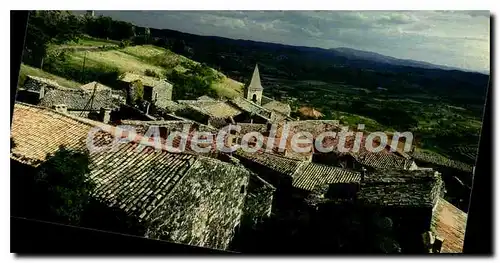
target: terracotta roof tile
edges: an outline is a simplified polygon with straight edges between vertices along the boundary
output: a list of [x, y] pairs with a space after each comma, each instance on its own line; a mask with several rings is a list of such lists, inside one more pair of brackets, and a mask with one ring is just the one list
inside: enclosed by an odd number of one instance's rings
[[[244, 197], [240, 192], [241, 185], [248, 181], [249, 172], [244, 168], [213, 159], [187, 154], [178, 154], [155, 150], [148, 141], [138, 144], [133, 142], [120, 144], [115, 150], [107, 150], [90, 153], [90, 177], [98, 184], [92, 194], [108, 205], [121, 209], [141, 220], [160, 223], [149, 228], [150, 232], [161, 232], [164, 225], [169, 224], [175, 226], [176, 235], [170, 237], [171, 240], [196, 245], [204, 245], [224, 249], [232, 237], [234, 228], [240, 219]], [[14, 112], [11, 135], [15, 144], [10, 158], [35, 166], [44, 161], [47, 154], [57, 152], [59, 145], [79, 149], [85, 147], [85, 140], [91, 128], [97, 126], [103, 128], [108, 137], [98, 137], [108, 142], [114, 138], [108, 133], [121, 130], [98, 122], [76, 118], [39, 107], [17, 103], [14, 108]], [[210, 228], [199, 224], [200, 218], [207, 216], [220, 216], [221, 205], [227, 205], [223, 218], [210, 222]], [[202, 201], [179, 198], [187, 193], [196, 193], [195, 197], [201, 197]], [[204, 229], [189, 240], [184, 239], [186, 233], [192, 233], [200, 229]], [[181, 217], [183, 224], [175, 225]], [[150, 217], [154, 211], [154, 218]], [[226, 191], [229, 186], [232, 190]], [[138, 141], [143, 137], [138, 136]]]
[[466, 228], [467, 214], [454, 206], [443, 198], [439, 198], [437, 205], [433, 213], [431, 224], [431, 229], [433, 233], [439, 237], [444, 239], [441, 251], [443, 253], [462, 253], [463, 249], [465, 232]]
[[92, 127], [86, 123], [54, 111], [19, 103], [15, 103], [11, 128], [11, 137], [13, 137], [16, 147], [12, 149], [11, 157], [24, 163], [35, 165], [40, 162], [45, 160], [46, 156], [55, 152], [62, 146], [81, 149], [86, 146], [86, 139], [88, 134]]

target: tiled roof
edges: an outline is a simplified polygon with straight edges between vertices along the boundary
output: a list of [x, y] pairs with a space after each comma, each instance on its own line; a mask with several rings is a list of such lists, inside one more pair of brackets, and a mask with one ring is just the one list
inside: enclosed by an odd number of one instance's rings
[[242, 113], [241, 111], [234, 107], [224, 102], [220, 102], [218, 103], [204, 106], [202, 109], [204, 111], [210, 116], [219, 117], [219, 118], [230, 117], [238, 115]]
[[340, 183], [358, 183], [361, 179], [360, 173], [336, 167], [318, 164], [310, 162], [303, 162], [301, 166], [295, 173], [293, 176], [293, 183], [292, 183], [294, 187], [310, 191], [314, 190], [316, 186], [325, 184]]
[[[201, 124], [191, 121], [178, 120], [156, 121], [147, 121], [123, 120], [119, 124], [127, 126], [132, 126], [137, 136], [143, 138], [152, 144], [153, 144], [155, 138], [151, 137], [145, 137], [151, 127], [158, 127], [160, 139], [159, 140], [164, 150], [168, 150], [167, 145], [167, 140], [173, 132], [184, 132], [185, 127], [187, 124], [187, 132], [188, 132], [185, 144], [184, 152], [192, 154], [201, 154], [203, 153], [196, 152], [192, 145], [195, 132], [210, 132], [211, 143], [200, 143], [197, 145], [201, 148], [211, 147], [207, 154], [216, 153], [216, 138], [218, 130], [210, 126]], [[181, 145], [182, 140], [180, 136], [176, 136], [171, 143], [173, 148], [177, 151]]]
[[128, 72], [127, 72], [122, 75], [121, 75], [119, 79], [124, 82], [132, 82], [137, 80], [141, 81], [143, 85], [151, 87], [154, 87], [158, 85], [164, 83], [168, 83], [169, 85], [173, 85], [164, 79], [160, 79], [155, 77], [140, 75]]
[[[371, 152], [366, 149], [365, 144], [366, 136], [363, 136], [360, 141], [360, 147], [358, 151], [352, 151], [354, 144], [355, 140], [354, 136], [347, 137], [345, 143], [344, 147], [350, 151], [346, 152], [339, 152], [337, 148], [339, 142], [339, 138], [338, 136], [332, 140], [330, 137], [326, 137], [323, 141], [323, 147], [328, 147], [333, 146], [333, 154], [346, 155], [346, 154], [351, 156], [358, 162], [362, 165], [370, 167], [377, 169], [388, 169], [405, 170], [410, 169], [413, 163], [412, 161], [395, 153], [396, 152], [391, 152], [387, 147], [378, 152]], [[374, 141], [374, 147], [380, 143], [375, 141]], [[335, 131], [335, 128], [331, 129]]]
[[290, 121], [285, 124], [289, 124], [289, 129], [291, 133], [289, 137], [298, 132], [309, 132], [315, 137], [321, 133], [327, 131], [340, 131], [340, 126], [338, 120], [300, 120], [298, 121]]
[[208, 100], [178, 100], [179, 103], [185, 105], [190, 108], [207, 115], [212, 117], [221, 118], [232, 117], [238, 115], [242, 113], [239, 109], [231, 105], [224, 101]]
[[[229, 101], [229, 102], [242, 110], [251, 114], [259, 116], [271, 122], [280, 122], [286, 120], [291, 122], [292, 118], [286, 114], [276, 110], [268, 109], [249, 100], [245, 98], [241, 97], [237, 97]], [[274, 112], [274, 116], [272, 116], [273, 114]]]
[[240, 159], [242, 158], [269, 168], [281, 174], [286, 175], [292, 176], [300, 165], [301, 165], [301, 161], [296, 160], [280, 156], [275, 154], [262, 152], [251, 153], [241, 150], [237, 150], [239, 151], [233, 152], [234, 156]]
[[242, 97], [237, 97], [229, 101], [231, 103], [237, 107], [251, 114], [255, 114], [261, 116], [266, 119], [269, 119], [271, 116], [271, 111], [260, 106], [260, 105], [253, 103], [253, 102]]
[[122, 90], [111, 90], [111, 97], [119, 104], [126, 104], [126, 99], [127, 95], [126, 91]]
[[273, 101], [275, 100], [271, 98], [264, 95], [263, 95], [261, 99], [261, 104], [264, 105]]
[[454, 160], [452, 160], [436, 154], [430, 154], [425, 152], [418, 149], [415, 149], [414, 151], [410, 153], [410, 156], [415, 159], [415, 160], [424, 162], [452, 168], [467, 172], [472, 172], [472, 166], [462, 162]]
[[[166, 224], [174, 227], [174, 234], [167, 235], [170, 240], [196, 245], [206, 245], [217, 248], [226, 248], [241, 217], [244, 195], [240, 192], [241, 186], [247, 184], [249, 172], [244, 168], [212, 159], [194, 155], [169, 153], [164, 151], [155, 151], [148, 142], [119, 144], [115, 151], [104, 150], [90, 153], [90, 178], [98, 184], [92, 194], [108, 205], [121, 209], [127, 213], [147, 222], [159, 222], [159, 224], [147, 224], [149, 233], [165, 232], [163, 228]], [[11, 158], [36, 167], [49, 154], [56, 152], [61, 145], [78, 150], [86, 146], [86, 139], [91, 128], [98, 126], [104, 129], [101, 139], [109, 141], [114, 138], [108, 133], [121, 130], [114, 127], [94, 121], [72, 117], [39, 107], [16, 103], [14, 110], [11, 136], [15, 146], [11, 151]], [[203, 219], [207, 217], [215, 217], [211, 222]], [[184, 198], [190, 193], [192, 198]], [[164, 238], [163, 234], [155, 238]], [[186, 236], [192, 237], [187, 241]]]
[[54, 89], [50, 89], [45, 92], [44, 97], [40, 101], [39, 105], [46, 107], [52, 107], [56, 105], [65, 104], [69, 110], [73, 109], [78, 110], [89, 109], [98, 110], [101, 108], [115, 108], [116, 104], [114, 103], [114, 99], [108, 94], [100, 92], [95, 93], [92, 101], [92, 105], [90, 105], [90, 101], [92, 97], [92, 94], [84, 91]]
[[173, 101], [169, 100], [165, 100], [160, 108], [156, 110], [159, 110], [165, 112], [174, 113], [179, 111], [187, 107], [185, 104], [183, 104]]
[[[286, 136], [286, 142], [285, 149], [284, 153], [287, 157], [292, 158], [299, 160], [309, 160], [309, 158], [313, 153], [313, 146], [310, 151], [306, 152], [295, 152], [292, 147], [292, 141], [293, 137], [296, 133], [303, 132], [308, 132], [312, 134], [313, 138], [326, 131], [336, 131], [340, 129], [337, 121], [291, 121], [284, 124], [278, 124], [276, 134], [273, 146], [276, 151], [280, 145], [282, 136]], [[288, 126], [288, 133], [286, 134], [285, 126]], [[300, 147], [308, 147], [308, 145], [297, 145]], [[277, 154], [283, 154], [282, 152]]]
[[278, 111], [276, 112], [282, 113], [286, 115], [290, 114], [291, 110], [291, 108], [289, 104], [284, 103], [274, 100], [273, 101], [266, 103], [268, 104], [263, 104], [263, 107], [269, 110]]
[[55, 81], [50, 79], [35, 76], [29, 75], [26, 76], [25, 84], [23, 88], [29, 90], [33, 90], [38, 91], [40, 87], [37, 85], [32, 85], [33, 83], [31, 82], [34, 82], [47, 85], [51, 88], [64, 89], [71, 89], [66, 87], [62, 86]]
[[460, 146], [456, 146], [451, 149], [454, 152], [459, 154], [465, 158], [468, 163], [474, 164], [477, 158], [478, 146], [479, 145], [458, 145]]
[[96, 92], [99, 92], [105, 91], [109, 91], [113, 90], [109, 87], [95, 81], [94, 81], [81, 86], [79, 87], [85, 91], [92, 93], [94, 90], [95, 88]]
[[136, 145], [129, 143], [120, 145], [116, 151], [108, 151], [98, 152], [91, 155], [90, 176], [97, 184], [94, 195], [110, 205], [117, 207], [128, 213], [137, 215], [140, 219], [145, 219], [146, 215], [157, 205], [164, 202], [170, 192], [173, 188], [182, 178], [189, 169], [196, 158], [191, 155], [170, 153], [163, 151], [157, 152], [147, 148], [141, 151], [135, 151]]
[[378, 206], [413, 207], [433, 207], [443, 192], [443, 182], [439, 173], [432, 171], [401, 171], [388, 170], [384, 171], [378, 171], [377, 173], [366, 175], [364, 181], [361, 181], [361, 187], [358, 193], [358, 200], [365, 205]]
[[354, 157], [360, 164], [378, 169], [394, 169], [407, 170], [412, 166], [412, 161], [387, 151], [382, 151], [377, 153], [373, 153], [368, 151], [361, 151], [358, 153], [354, 153], [352, 154]]
[[258, 132], [262, 134], [264, 134], [267, 130], [267, 124], [251, 123], [235, 123], [237, 124], [235, 125], [240, 127], [240, 132], [238, 132], [242, 135], [252, 132]]
[[34, 106], [19, 103], [15, 103], [11, 128], [11, 136], [14, 140], [16, 146], [12, 149], [11, 158], [24, 163], [36, 166], [45, 159], [48, 154], [54, 153], [62, 146], [78, 149], [85, 147], [87, 136], [92, 127], [86, 123], [54, 111]]
[[433, 213], [431, 224], [431, 229], [433, 233], [439, 237], [444, 239], [441, 251], [443, 253], [462, 253], [463, 249], [465, 232], [466, 228], [467, 214], [454, 206], [443, 198], [439, 198], [437, 205]]
[[193, 130], [195, 129], [199, 131], [216, 131], [214, 128], [207, 125], [200, 124], [193, 121], [185, 120], [165, 120], [149, 121], [127, 120], [121, 120], [120, 123], [122, 125], [127, 125], [134, 126], [137, 128], [139, 128], [145, 132], [147, 131], [149, 127], [154, 126], [161, 128], [166, 128], [170, 131], [182, 131], [185, 125], [188, 125], [190, 127], [189, 130]]

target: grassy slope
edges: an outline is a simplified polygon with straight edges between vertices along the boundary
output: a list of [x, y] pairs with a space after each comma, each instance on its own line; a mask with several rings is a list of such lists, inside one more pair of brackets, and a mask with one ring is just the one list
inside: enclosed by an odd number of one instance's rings
[[55, 81], [59, 84], [65, 87], [72, 88], [77, 88], [83, 85], [77, 82], [60, 77], [49, 73], [37, 68], [33, 68], [33, 67], [27, 65], [21, 64], [20, 72], [19, 77], [19, 81], [18, 85], [21, 86], [24, 82], [25, 79], [27, 75], [30, 75], [50, 79]]
[[[124, 48], [118, 48], [111, 50], [92, 50], [80, 51], [68, 49], [69, 59], [70, 64], [75, 68], [81, 68], [85, 57], [85, 68], [117, 68], [121, 73], [126, 72], [134, 72], [138, 74], [143, 74], [146, 69], [152, 70], [162, 75], [167, 74], [173, 70], [184, 71], [184, 65], [197, 64], [199, 63], [165, 49], [150, 45], [144, 45], [142, 46], [132, 46]], [[233, 97], [242, 93], [243, 88], [243, 84], [228, 78], [219, 72], [222, 78], [220, 82], [216, 83], [212, 83], [212, 87], [220, 97]], [[80, 46], [91, 47], [93, 46], [98, 47], [113, 44], [105, 40], [89, 39], [87, 40], [81, 40], [77, 43], [68, 43], [58, 48], [71, 46], [70, 48]]]
[[71, 41], [59, 46], [60, 48], [83, 47], [99, 47], [106, 46], [110, 47], [112, 46], [116, 47], [118, 46], [120, 42], [119, 41], [111, 40], [99, 39], [88, 36], [84, 36], [77, 41]]

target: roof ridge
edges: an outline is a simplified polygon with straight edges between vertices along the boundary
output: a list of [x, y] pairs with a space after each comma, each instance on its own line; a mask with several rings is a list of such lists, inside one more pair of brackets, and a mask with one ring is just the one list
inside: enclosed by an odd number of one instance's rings
[[[110, 135], [115, 136], [119, 132], [126, 132], [130, 133], [130, 132], [116, 126], [111, 125], [96, 121], [90, 120], [91, 119], [82, 118], [59, 112], [52, 109], [34, 105], [20, 102], [16, 102], [16, 104], [21, 104], [26, 107], [31, 108], [35, 108], [43, 110], [47, 112], [54, 113], [60, 116], [66, 117], [69, 119], [73, 120], [90, 127], [98, 127], [105, 132], [109, 133]], [[146, 137], [140, 134], [134, 132], [128, 135], [130, 136], [134, 136], [134, 140], [127, 143], [136, 143], [148, 147], [155, 147], [155, 142], [149, 142]], [[192, 156], [196, 156], [195, 154], [187, 152], [181, 152], [180, 154], [190, 155]], [[171, 154], [179, 154], [176, 152], [172, 152], [165, 149], [161, 149], [161, 150]]]
[[300, 170], [305, 166], [305, 163], [311, 163], [307, 161], [301, 161], [292, 175], [291, 174], [292, 179], [295, 178], [299, 171]]

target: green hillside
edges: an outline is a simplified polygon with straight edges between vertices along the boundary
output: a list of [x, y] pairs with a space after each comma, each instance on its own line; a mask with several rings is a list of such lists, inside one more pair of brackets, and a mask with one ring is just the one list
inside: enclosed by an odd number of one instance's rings
[[[190, 69], [199, 67], [200, 63], [194, 61], [163, 48], [150, 45], [133, 46], [123, 47], [116, 43], [87, 37], [78, 41], [74, 41], [60, 45], [55, 45], [51, 47], [43, 68], [44, 70], [65, 78], [84, 83], [96, 80], [106, 84], [111, 84], [121, 74], [125, 72], [133, 72], [139, 74], [145, 75], [147, 71], [152, 72], [156, 75], [161, 76], [166, 76], [169, 81], [173, 73], [183, 74]], [[211, 69], [213, 77], [203, 76], [209, 83], [210, 88], [219, 96], [224, 97], [233, 97], [242, 93], [243, 88], [243, 84], [228, 78], [223, 74], [215, 70]], [[181, 84], [174, 81], [174, 85]]]
[[40, 69], [36, 68], [23, 64], [21, 64], [18, 86], [22, 86], [25, 80], [27, 75], [35, 76], [50, 79], [54, 81], [55, 81], [62, 86], [70, 88], [77, 88], [83, 85], [82, 84], [71, 80], [69, 80], [64, 78], [44, 71]]

